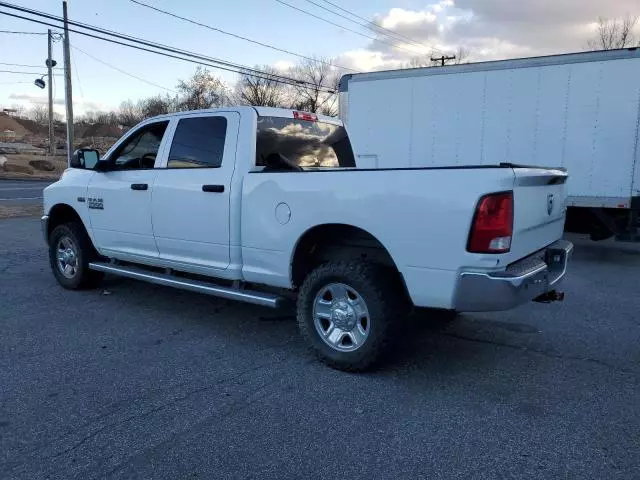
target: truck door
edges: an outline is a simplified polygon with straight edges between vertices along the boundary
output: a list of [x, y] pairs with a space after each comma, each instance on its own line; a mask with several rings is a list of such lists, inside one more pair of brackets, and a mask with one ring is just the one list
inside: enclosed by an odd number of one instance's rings
[[169, 121], [165, 120], [145, 124], [128, 134], [105, 160], [108, 161], [108, 171], [96, 172], [92, 177], [88, 186], [86, 199], [92, 231], [98, 247], [104, 254], [118, 256], [117, 253], [147, 257], [158, 257], [158, 252], [154, 239], [151, 218], [151, 200], [154, 181], [158, 170], [154, 168], [160, 162]]
[[208, 114], [199, 113], [182, 116], [177, 123], [172, 138], [165, 168], [159, 170], [155, 181], [152, 203], [152, 218], [155, 238], [159, 251], [160, 258], [175, 263], [177, 269], [182, 265], [193, 265], [215, 270], [225, 270], [230, 262], [230, 187], [236, 159], [236, 147], [240, 117], [238, 112], [217, 112]]

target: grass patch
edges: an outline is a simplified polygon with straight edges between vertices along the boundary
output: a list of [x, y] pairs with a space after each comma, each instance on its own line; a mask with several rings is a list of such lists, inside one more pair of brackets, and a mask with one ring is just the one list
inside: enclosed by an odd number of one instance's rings
[[13, 205], [9, 206], [0, 204], [0, 219], [14, 218], [23, 217], [38, 217], [43, 215], [43, 209], [42, 205]]
[[59, 179], [62, 173], [67, 167], [67, 161], [66, 156], [45, 156], [25, 154], [8, 154], [0, 156], [6, 158], [6, 162], [0, 166], [0, 178], [9, 179], [35, 179], [55, 180]]

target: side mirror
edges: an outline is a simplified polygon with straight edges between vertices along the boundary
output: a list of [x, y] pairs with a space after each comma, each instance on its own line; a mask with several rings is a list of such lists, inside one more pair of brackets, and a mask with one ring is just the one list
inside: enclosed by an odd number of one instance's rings
[[100, 156], [98, 151], [94, 149], [82, 148], [75, 151], [72, 157], [70, 167], [75, 168], [87, 169], [91, 170], [95, 169], [98, 164], [100, 160]]

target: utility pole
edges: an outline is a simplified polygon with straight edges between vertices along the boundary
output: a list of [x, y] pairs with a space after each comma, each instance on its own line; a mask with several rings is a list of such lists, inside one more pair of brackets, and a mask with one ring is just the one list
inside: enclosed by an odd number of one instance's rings
[[64, 38], [63, 44], [64, 56], [65, 93], [66, 114], [67, 132], [67, 154], [68, 164], [70, 165], [73, 153], [73, 138], [74, 134], [72, 89], [71, 76], [71, 71], [70, 48], [67, 9], [67, 2], [63, 1]]
[[53, 112], [53, 90], [52, 86], [53, 74], [52, 72], [54, 64], [52, 57], [52, 32], [50, 28], [48, 31], [48, 56], [46, 64], [48, 71], [48, 106], [49, 128], [49, 151], [50, 155], [55, 155], [55, 140], [54, 135]]
[[436, 62], [441, 62], [441, 66], [445, 66], [447, 60], [455, 60], [457, 56], [453, 55], [449, 56], [442, 55], [441, 57], [431, 57], [431, 61], [435, 63]]

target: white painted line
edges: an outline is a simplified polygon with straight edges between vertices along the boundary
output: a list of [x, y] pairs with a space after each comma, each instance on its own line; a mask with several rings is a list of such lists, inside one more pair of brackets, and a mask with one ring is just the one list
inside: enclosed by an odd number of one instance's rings
[[19, 190], [41, 190], [44, 188], [42, 187], [11, 187], [7, 188], [0, 186], [0, 191]]
[[40, 200], [44, 198], [42, 197], [23, 197], [19, 198], [0, 198], [0, 201], [14, 201], [33, 200]]

